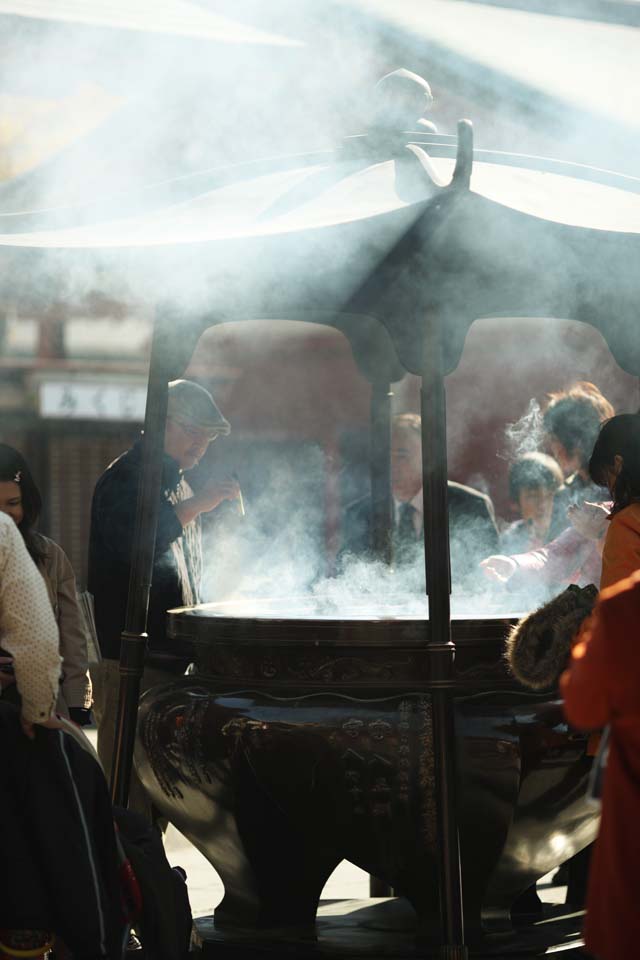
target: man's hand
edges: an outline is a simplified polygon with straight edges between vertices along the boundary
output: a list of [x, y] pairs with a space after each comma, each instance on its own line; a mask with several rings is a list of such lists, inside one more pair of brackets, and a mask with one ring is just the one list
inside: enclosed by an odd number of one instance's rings
[[567, 516], [573, 528], [586, 539], [597, 541], [601, 539], [605, 534], [610, 513], [608, 506], [602, 503], [596, 503], [585, 501], [581, 505], [575, 504], [570, 506], [567, 511]]
[[215, 481], [208, 484], [194, 496], [180, 502], [174, 507], [176, 515], [183, 527], [194, 520], [202, 513], [209, 512], [215, 509], [225, 500], [240, 499], [240, 487], [236, 480]]
[[30, 739], [34, 739], [35, 735], [35, 726], [44, 727], [50, 729], [65, 729], [63, 722], [55, 715], [45, 721], [39, 722], [36, 724], [26, 720], [21, 714], [21, 726], [24, 734]]
[[511, 557], [504, 555], [493, 555], [480, 562], [480, 566], [483, 570], [484, 574], [491, 580], [505, 584], [511, 579], [517, 568], [517, 564]]
[[207, 485], [196, 494], [195, 498], [200, 507], [200, 512], [209, 512], [217, 507], [225, 500], [231, 500], [238, 499], [240, 494], [240, 487], [236, 480], [225, 480], [223, 481], [217, 481]]

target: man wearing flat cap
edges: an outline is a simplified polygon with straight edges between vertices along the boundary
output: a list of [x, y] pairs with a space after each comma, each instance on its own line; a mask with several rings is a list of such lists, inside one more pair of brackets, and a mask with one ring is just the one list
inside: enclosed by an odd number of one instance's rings
[[[169, 383], [161, 498], [158, 519], [154, 564], [148, 611], [148, 648], [141, 692], [184, 671], [187, 661], [176, 651], [166, 633], [166, 611], [171, 608], [198, 603], [201, 569], [200, 514], [214, 510], [222, 501], [238, 498], [239, 488], [235, 481], [214, 482], [194, 494], [183, 474], [196, 466], [215, 437], [229, 434], [231, 428], [206, 389], [191, 381], [177, 380]], [[98, 753], [108, 776], [111, 770], [118, 702], [120, 642], [125, 623], [138, 487], [141, 465], [141, 439], [112, 463], [99, 478], [94, 491], [91, 516], [88, 587], [94, 598], [96, 627], [102, 662], [95, 671], [94, 710], [98, 726]], [[133, 773], [129, 806], [150, 817], [151, 811], [142, 786]]]

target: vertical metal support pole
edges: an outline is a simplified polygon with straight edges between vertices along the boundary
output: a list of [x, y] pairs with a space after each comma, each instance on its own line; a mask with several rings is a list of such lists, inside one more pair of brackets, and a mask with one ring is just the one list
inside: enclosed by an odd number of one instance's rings
[[451, 636], [450, 605], [451, 588], [448, 509], [445, 383], [440, 322], [437, 316], [428, 317], [425, 333], [421, 396], [424, 521], [424, 538], [427, 593], [429, 598], [430, 666], [433, 684], [432, 706], [438, 838], [441, 933], [441, 957], [447, 960], [466, 960], [468, 953], [464, 943], [464, 922], [456, 795], [456, 741], [452, 687], [455, 649]]
[[144, 667], [147, 637], [146, 631], [161, 489], [168, 390], [168, 385], [159, 345], [160, 335], [158, 322], [155, 324], [151, 352], [149, 379], [141, 455], [142, 459], [138, 488], [125, 627], [121, 639], [120, 666], [120, 684], [111, 785], [111, 795], [114, 805], [127, 806], [135, 741], [140, 688]]
[[335, 576], [335, 561], [339, 545], [340, 517], [340, 504], [339, 477], [341, 466], [341, 451], [335, 437], [332, 433], [324, 439], [323, 452], [325, 467], [324, 501], [325, 505], [325, 535], [326, 557], [325, 576]]
[[[387, 381], [375, 381], [372, 385], [372, 391], [370, 411], [370, 472], [371, 494], [371, 546], [375, 557], [390, 566], [393, 560], [392, 534], [393, 528], [393, 505], [391, 483], [391, 399], [393, 394]], [[393, 895], [393, 889], [380, 878], [370, 875], [369, 880], [370, 897], [388, 897]]]
[[391, 399], [393, 395], [388, 382], [375, 381], [372, 385], [372, 391], [370, 413], [370, 472], [372, 511], [371, 522], [371, 546], [376, 557], [391, 566], [392, 561], [392, 513], [393, 507], [391, 483]]

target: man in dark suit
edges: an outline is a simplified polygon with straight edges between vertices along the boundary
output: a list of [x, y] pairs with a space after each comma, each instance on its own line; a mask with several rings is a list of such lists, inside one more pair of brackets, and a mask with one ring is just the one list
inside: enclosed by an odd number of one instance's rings
[[[405, 413], [394, 417], [392, 424], [391, 454], [393, 509], [393, 532], [395, 565], [422, 562], [423, 550], [423, 526], [421, 430], [421, 420], [418, 414]], [[482, 584], [478, 566], [480, 561], [493, 553], [499, 544], [492, 501], [486, 494], [464, 485], [449, 480], [448, 487], [451, 560], [453, 589], [472, 589], [474, 580], [478, 578]], [[371, 498], [365, 497], [355, 502], [347, 509], [344, 522], [341, 554], [342, 566], [348, 554], [364, 556], [371, 552]]]

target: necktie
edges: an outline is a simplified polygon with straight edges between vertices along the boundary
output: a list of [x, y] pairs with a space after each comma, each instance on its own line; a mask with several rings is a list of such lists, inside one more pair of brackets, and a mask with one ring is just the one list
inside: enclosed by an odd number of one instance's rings
[[412, 542], [416, 542], [416, 532], [414, 523], [415, 507], [409, 502], [400, 503], [398, 521], [397, 532], [400, 543]]

